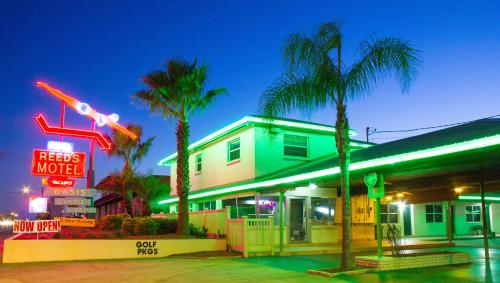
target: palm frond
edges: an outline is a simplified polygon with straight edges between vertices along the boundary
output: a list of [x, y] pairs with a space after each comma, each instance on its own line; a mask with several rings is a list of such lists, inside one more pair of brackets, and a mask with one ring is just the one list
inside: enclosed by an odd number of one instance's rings
[[400, 40], [396, 38], [384, 38], [382, 39], [373, 39], [369, 41], [365, 41], [360, 44], [360, 48], [361, 58], [354, 64], [349, 69], [346, 76], [346, 89], [351, 97], [361, 94], [368, 94], [377, 84], [381, 80], [390, 74], [394, 74], [400, 85], [402, 91], [406, 92], [416, 76], [421, 62], [419, 51], [411, 47], [409, 43]]
[[141, 161], [144, 157], [149, 151], [152, 145], [152, 143], [155, 139], [155, 137], [148, 138], [145, 142], [138, 145], [136, 151], [132, 154], [131, 159], [132, 163], [134, 164]]
[[308, 77], [296, 78], [290, 74], [286, 74], [282, 78], [278, 79], [275, 83], [265, 90], [260, 99], [259, 104], [260, 113], [271, 119], [278, 116], [283, 116], [290, 112], [293, 109], [298, 109], [307, 115], [317, 109], [325, 107], [330, 101], [329, 91], [312, 79]]
[[328, 22], [320, 25], [317, 29], [313, 39], [317, 46], [326, 54], [330, 53], [334, 49], [339, 47], [341, 42], [341, 35], [340, 24], [333, 22]]

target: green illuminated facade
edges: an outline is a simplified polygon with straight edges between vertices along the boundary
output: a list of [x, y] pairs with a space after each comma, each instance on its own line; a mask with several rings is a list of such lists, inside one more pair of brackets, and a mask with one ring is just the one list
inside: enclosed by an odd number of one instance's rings
[[[338, 213], [334, 209], [339, 206], [338, 178], [339, 170], [334, 137], [335, 130], [331, 126], [286, 119], [270, 121], [258, 116], [247, 116], [190, 145], [191, 210], [231, 207], [232, 216], [266, 217], [272, 215], [278, 217], [279, 213], [277, 206], [280, 191], [284, 191], [287, 241], [319, 243], [339, 240], [334, 237], [326, 237], [321, 233], [331, 230], [338, 230]], [[444, 236], [447, 232], [448, 205], [452, 205], [455, 234], [460, 235], [472, 234], [473, 227], [480, 225], [477, 216], [477, 194], [474, 188], [475, 180], [454, 184], [457, 175], [468, 176], [475, 173], [487, 163], [488, 170], [500, 164], [500, 126], [500, 121], [489, 119], [384, 144], [376, 145], [355, 140], [351, 144], [353, 152], [350, 166], [354, 195], [362, 196], [367, 193], [361, 179], [366, 172], [377, 172], [385, 174], [387, 194], [394, 199], [383, 199], [382, 222], [396, 224], [409, 236]], [[491, 219], [489, 224], [492, 231], [500, 231], [500, 205], [496, 196], [488, 196], [488, 214]], [[159, 166], [170, 166], [172, 187], [175, 185], [175, 153], [159, 161]], [[171, 198], [160, 201], [167, 211], [175, 211], [176, 198], [174, 194]], [[453, 188], [460, 185], [467, 185], [469, 189], [463, 194], [453, 193]], [[370, 239], [373, 231], [372, 226], [357, 234]], [[434, 189], [427, 197], [418, 197], [422, 191]], [[370, 226], [367, 216], [360, 217], [365, 219], [360, 225]], [[439, 186], [433, 185], [433, 179], [440, 182]]]

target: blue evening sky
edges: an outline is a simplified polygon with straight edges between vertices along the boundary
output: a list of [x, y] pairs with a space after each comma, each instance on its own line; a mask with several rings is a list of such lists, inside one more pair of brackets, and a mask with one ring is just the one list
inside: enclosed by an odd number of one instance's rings
[[[57, 122], [60, 103], [34, 86], [34, 80], [43, 79], [105, 113], [119, 113], [121, 123], [136, 122], [145, 126], [145, 137], [156, 136], [156, 140], [150, 153], [140, 166], [142, 173], [151, 170], [158, 174], [169, 174], [168, 169], [155, 166], [159, 159], [175, 151], [175, 123], [153, 115], [131, 99], [131, 94], [142, 88], [141, 76], [154, 69], [162, 68], [166, 58], [196, 58], [210, 66], [208, 87], [227, 87], [229, 94], [221, 97], [206, 112], [191, 119], [191, 142], [248, 114], [256, 114], [259, 95], [282, 71], [281, 52], [284, 39], [292, 32], [309, 32], [320, 23], [334, 19], [342, 19], [344, 38], [344, 60], [348, 64], [356, 58], [357, 43], [374, 34], [380, 37], [395, 36], [408, 41], [422, 51], [423, 63], [420, 75], [408, 94], [402, 95], [395, 81], [390, 79], [381, 84], [371, 96], [351, 102], [348, 111], [352, 128], [358, 131], [358, 139], [364, 139], [365, 126], [376, 127], [380, 130], [413, 128], [471, 120], [500, 113], [500, 6], [498, 1], [210, 1], [32, 1], [0, 0], [0, 74], [2, 106], [0, 117], [0, 211], [10, 210], [27, 211], [27, 198], [18, 193], [23, 185], [30, 185], [36, 193], [40, 187], [40, 177], [30, 177], [31, 152], [33, 148], [45, 148], [49, 136], [43, 136], [33, 120], [34, 114], [45, 113], [52, 124]], [[111, 160], [100, 151], [96, 151], [97, 181], [111, 172], [122, 168], [119, 160]], [[333, 124], [335, 118], [333, 109], [327, 109], [310, 116], [311, 121]], [[67, 125], [78, 127], [88, 126], [89, 122], [78, 114], [68, 113]], [[405, 135], [375, 135], [377, 143]], [[88, 151], [88, 143], [75, 141], [76, 151]], [[308, 119], [292, 113], [291, 118]]]

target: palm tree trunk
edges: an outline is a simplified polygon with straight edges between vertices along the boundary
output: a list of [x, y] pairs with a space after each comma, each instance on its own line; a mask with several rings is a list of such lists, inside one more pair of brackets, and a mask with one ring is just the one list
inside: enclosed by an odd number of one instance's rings
[[176, 132], [177, 140], [177, 165], [176, 176], [177, 174], [176, 185], [177, 193], [179, 200], [178, 205], [179, 205], [177, 225], [177, 234], [189, 234], [189, 220], [188, 197], [190, 187], [189, 172], [189, 150], [188, 152], [189, 128], [187, 119], [179, 119]]
[[121, 194], [122, 196], [120, 210], [121, 213], [127, 213], [127, 199], [126, 186], [125, 181], [122, 181], [122, 190]]
[[337, 107], [336, 136], [336, 143], [339, 154], [340, 168], [340, 183], [342, 195], [342, 246], [341, 269], [344, 270], [349, 270], [352, 265], [351, 242], [351, 205], [350, 194], [349, 171], [350, 157], [349, 138], [349, 126], [345, 111], [345, 106], [343, 103], [339, 103]]

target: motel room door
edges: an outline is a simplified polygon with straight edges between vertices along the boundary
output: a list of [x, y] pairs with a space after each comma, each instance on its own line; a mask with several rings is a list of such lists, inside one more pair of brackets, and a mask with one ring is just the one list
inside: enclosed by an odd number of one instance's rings
[[291, 198], [290, 201], [290, 242], [303, 242], [308, 241], [307, 236], [307, 222], [306, 203], [306, 198]]
[[404, 229], [404, 235], [407, 236], [412, 235], [411, 218], [411, 212], [410, 205], [405, 205], [403, 213]]

